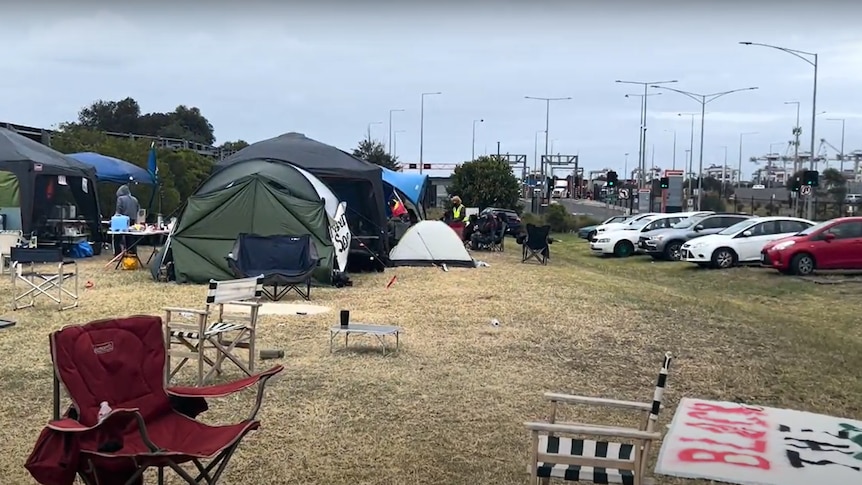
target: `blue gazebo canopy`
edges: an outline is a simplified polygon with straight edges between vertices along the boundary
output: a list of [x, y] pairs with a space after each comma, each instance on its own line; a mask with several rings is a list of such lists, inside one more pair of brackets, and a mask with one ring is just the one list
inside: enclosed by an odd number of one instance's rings
[[67, 155], [70, 157], [95, 169], [97, 180], [122, 184], [135, 183], [150, 185], [154, 184], [153, 178], [145, 169], [120, 159], [91, 152], [81, 152]]
[[428, 179], [426, 175], [421, 174], [397, 172], [386, 168], [382, 168], [382, 178], [384, 182], [390, 185], [398, 190], [414, 204], [418, 207], [422, 206], [422, 201]]

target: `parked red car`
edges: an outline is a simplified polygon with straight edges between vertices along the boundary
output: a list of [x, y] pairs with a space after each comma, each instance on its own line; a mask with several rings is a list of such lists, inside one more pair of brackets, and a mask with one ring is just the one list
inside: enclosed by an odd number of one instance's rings
[[831, 220], [817, 224], [793, 236], [775, 241], [766, 245], [761, 252], [761, 264], [774, 268], [785, 274], [808, 275], [817, 269], [829, 270], [836, 269], [854, 270], [862, 268], [862, 217], [846, 217]]

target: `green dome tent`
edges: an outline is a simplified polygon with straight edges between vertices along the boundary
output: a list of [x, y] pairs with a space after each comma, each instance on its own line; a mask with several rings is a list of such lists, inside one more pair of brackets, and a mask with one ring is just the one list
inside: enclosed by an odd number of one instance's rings
[[252, 233], [264, 236], [310, 234], [319, 254], [323, 259], [314, 277], [318, 283], [327, 284], [331, 282], [335, 258], [329, 231], [330, 220], [335, 218], [339, 202], [329, 188], [318, 179], [303, 169], [282, 161], [256, 159], [239, 162], [212, 174], [188, 201], [172, 233], [164, 258], [173, 262], [173, 272], [177, 283], [204, 283], [212, 279], [221, 280], [234, 278], [227, 264], [226, 257], [239, 233]]

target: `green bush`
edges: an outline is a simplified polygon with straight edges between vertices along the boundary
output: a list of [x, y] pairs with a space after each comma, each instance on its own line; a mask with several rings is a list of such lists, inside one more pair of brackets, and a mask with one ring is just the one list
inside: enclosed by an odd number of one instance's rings
[[576, 231], [582, 227], [598, 224], [602, 222], [587, 216], [575, 216], [569, 213], [564, 206], [557, 204], [552, 204], [547, 208], [546, 213], [542, 216], [529, 213], [522, 214], [522, 221], [524, 225], [529, 224], [540, 226], [547, 224], [551, 227], [551, 231], [555, 233], [566, 233]]

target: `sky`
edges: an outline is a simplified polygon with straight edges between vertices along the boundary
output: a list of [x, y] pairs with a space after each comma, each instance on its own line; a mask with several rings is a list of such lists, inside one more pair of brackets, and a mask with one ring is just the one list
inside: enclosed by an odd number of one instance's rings
[[[747, 158], [786, 150], [796, 118], [796, 106], [784, 102], [800, 101], [803, 151], [810, 146], [813, 66], [775, 49], [738, 45], [739, 40], [764, 43], [819, 53], [818, 99], [816, 135], [840, 149], [842, 122], [829, 119], [845, 118], [845, 153], [862, 148], [862, 33], [853, 21], [862, 11], [862, 3], [785, 1], [653, 2], [541, 1], [340, 2], [329, 0], [278, 3], [265, 0], [196, 2], [154, 0], [130, 6], [85, 0], [72, 7], [50, 1], [4, 5], [0, 23], [0, 41], [5, 47], [0, 78], [0, 121], [47, 128], [75, 118], [79, 109], [99, 99], [136, 98], [144, 111], [169, 111], [180, 104], [197, 106], [212, 123], [219, 143], [239, 139], [253, 142], [294, 131], [350, 151], [371, 127], [372, 136], [388, 144], [390, 109], [406, 110], [392, 113], [392, 129], [397, 132], [397, 155], [403, 163], [420, 160], [421, 92], [442, 92], [425, 97], [423, 162], [451, 165], [471, 159], [475, 119], [475, 154], [502, 152], [529, 156], [544, 153], [545, 103], [524, 97], [572, 97], [550, 104], [549, 137], [554, 153], [577, 155], [585, 170], [633, 168], [637, 162], [640, 107], [641, 86], [616, 84], [615, 80], [653, 81], [679, 80], [670, 87], [705, 94], [755, 86], [760, 89], [727, 95], [707, 105], [704, 135], [704, 165], [739, 162], [740, 133], [757, 133], [743, 136], [743, 170], [755, 169]], [[677, 114], [697, 112], [694, 151], [699, 149], [700, 103], [666, 90], [648, 101], [647, 161], [669, 169], [673, 164], [676, 131], [676, 168], [682, 168], [691, 137], [691, 116]]]

